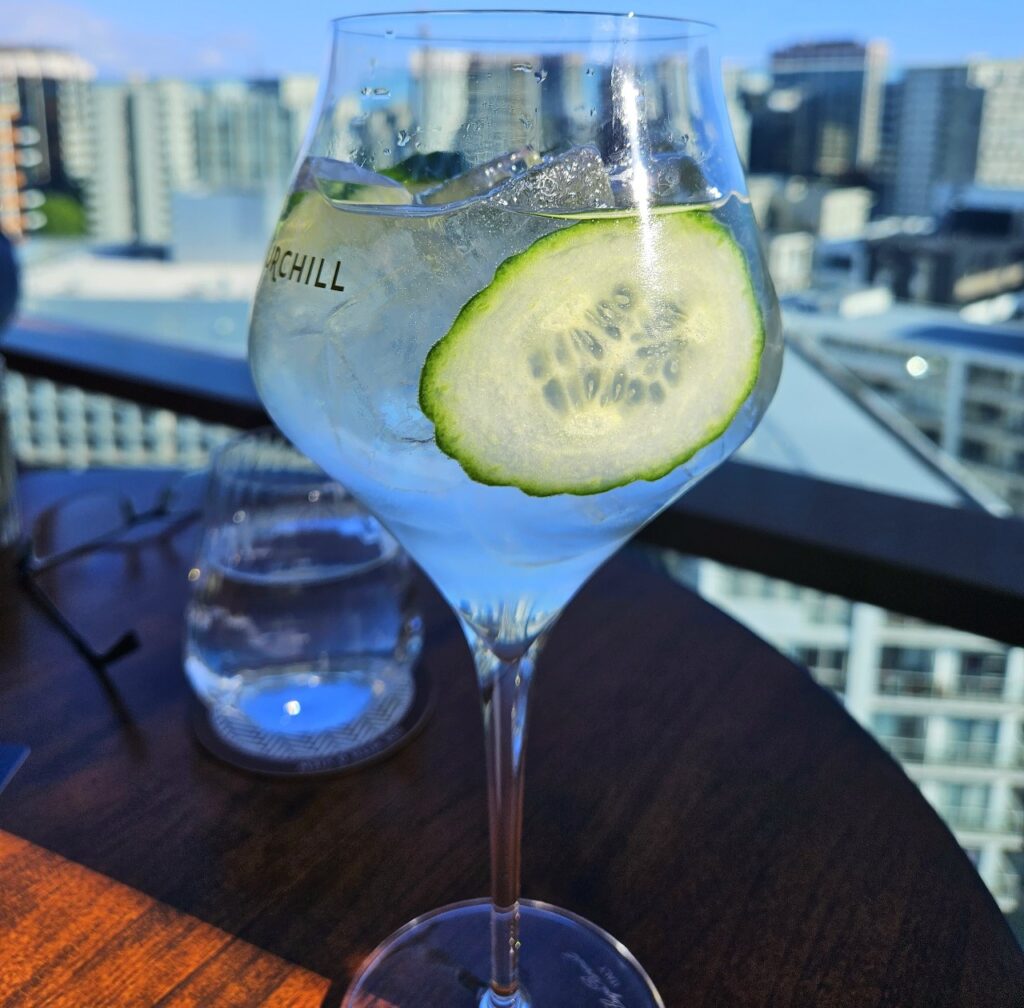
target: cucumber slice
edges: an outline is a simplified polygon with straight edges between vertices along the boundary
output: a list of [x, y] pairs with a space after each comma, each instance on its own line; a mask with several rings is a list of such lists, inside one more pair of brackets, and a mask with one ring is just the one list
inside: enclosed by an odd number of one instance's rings
[[639, 220], [636, 216], [586, 220], [543, 237], [499, 266], [492, 283], [465, 304], [448, 333], [429, 352], [420, 379], [420, 406], [434, 424], [437, 445], [479, 483], [514, 486], [533, 496], [599, 493], [640, 479], [657, 480], [684, 462], [726, 429], [756, 383], [764, 340], [763, 323], [746, 263], [734, 239], [708, 212], [687, 210]]

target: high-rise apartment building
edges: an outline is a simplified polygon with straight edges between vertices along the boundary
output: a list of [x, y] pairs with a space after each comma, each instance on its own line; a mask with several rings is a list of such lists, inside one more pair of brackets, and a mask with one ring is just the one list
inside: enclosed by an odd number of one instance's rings
[[934, 194], [937, 186], [957, 186], [970, 184], [975, 175], [984, 92], [972, 83], [969, 69], [965, 66], [912, 67], [887, 92], [886, 126], [879, 174], [885, 183], [884, 208], [888, 213], [899, 215], [928, 215], [934, 212]]
[[991, 60], [972, 61], [969, 67], [969, 84], [984, 93], [977, 143], [977, 159], [974, 179], [977, 184], [996, 187], [1024, 188], [1024, 59], [995, 61]]
[[196, 179], [202, 186], [210, 188], [258, 188], [283, 189], [291, 171], [315, 97], [316, 83], [315, 78], [295, 76], [277, 79], [214, 82], [197, 89], [194, 110]]
[[0, 228], [15, 239], [46, 224], [45, 200], [47, 194], [70, 194], [75, 192], [83, 173], [82, 145], [85, 125], [81, 118], [83, 97], [95, 71], [91, 64], [77, 56], [60, 50], [34, 47], [0, 48]]
[[170, 192], [196, 184], [193, 114], [197, 98], [197, 87], [180, 80], [159, 80], [95, 84], [92, 90], [90, 104], [91, 147], [89, 173], [85, 188], [91, 234], [101, 242], [159, 244], [167, 241], [170, 233]]
[[1010, 912], [1020, 905], [1024, 853], [1024, 650], [954, 630], [708, 561], [693, 561], [686, 566], [686, 578], [705, 596], [806, 667], [894, 755], [954, 833], [1004, 911]]
[[[860, 43], [849, 41], [799, 43], [773, 52], [771, 59], [774, 98], [770, 92], [762, 110], [772, 120], [786, 118], [789, 136], [780, 138], [789, 149], [788, 163], [756, 164], [752, 156], [752, 171], [787, 171], [793, 174], [840, 176], [871, 169], [879, 156], [887, 51], [883, 42]], [[780, 124], [774, 121], [767, 124], [768, 130]], [[763, 136], [764, 129], [754, 126]]]
[[1024, 188], [1024, 60], [973, 60], [963, 64], [913, 67], [887, 88], [883, 133], [883, 148], [877, 174], [883, 184], [883, 211], [898, 215], [930, 215], [939, 212], [938, 198], [973, 184], [998, 188]]
[[205, 85], [171, 79], [94, 85], [90, 98], [91, 143], [86, 191], [91, 233], [101, 241], [164, 244], [171, 238], [171, 195], [201, 188], [283, 192], [313, 104], [316, 84], [314, 78], [297, 76], [271, 80], [218, 82]]

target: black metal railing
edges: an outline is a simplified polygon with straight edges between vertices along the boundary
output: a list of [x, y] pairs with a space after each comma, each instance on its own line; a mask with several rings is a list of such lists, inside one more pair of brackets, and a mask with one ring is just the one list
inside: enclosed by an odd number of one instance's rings
[[[942, 506], [730, 460], [640, 532], [645, 542], [703, 557], [1024, 647], [1024, 521], [990, 515], [965, 495], [962, 508]], [[0, 350], [13, 370], [235, 427], [250, 428], [267, 423], [244, 359], [30, 319], [16, 323], [0, 340]]]

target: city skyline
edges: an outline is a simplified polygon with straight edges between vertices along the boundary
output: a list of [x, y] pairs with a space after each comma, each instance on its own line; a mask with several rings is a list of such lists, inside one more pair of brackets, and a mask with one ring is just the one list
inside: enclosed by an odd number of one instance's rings
[[[101, 77], [176, 76], [199, 79], [232, 76], [252, 77], [321, 72], [327, 44], [326, 22], [332, 17], [359, 9], [357, 5], [314, 0], [297, 9], [255, 0], [247, 5], [244, 22], [226, 5], [213, 9], [197, 0], [181, 0], [172, 7], [144, 8], [125, 0], [31, 0], [11, 0], [5, 33], [0, 45], [50, 45], [66, 48], [93, 62]], [[864, 0], [853, 14], [807, 0], [792, 0], [776, 7], [772, 17], [742, 9], [689, 7], [685, 13], [715, 21], [721, 29], [721, 53], [727, 62], [754, 67], [766, 66], [771, 50], [796, 42], [820, 39], [880, 39], [889, 43], [891, 68], [962, 61], [981, 54], [993, 59], [1024, 57], [1019, 39], [1024, 35], [1024, 16], [1011, 0], [986, 0], [967, 21], [935, 18], [933, 6], [919, 0], [896, 5], [878, 0]], [[631, 5], [643, 13], [678, 14], [678, 5], [658, 0]], [[623, 6], [600, 0], [581, 5], [593, 9], [616, 10]]]

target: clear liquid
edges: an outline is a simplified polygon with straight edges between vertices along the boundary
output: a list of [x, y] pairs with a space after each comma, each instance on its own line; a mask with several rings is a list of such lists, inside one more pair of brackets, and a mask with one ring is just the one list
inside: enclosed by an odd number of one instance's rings
[[273, 515], [253, 528], [231, 524], [207, 530], [198, 564], [199, 575], [186, 614], [185, 668], [193, 687], [210, 707], [228, 711], [267, 734], [292, 735], [319, 733], [357, 720], [376, 699], [399, 689], [407, 691], [410, 669], [420, 649], [420, 624], [411, 606], [408, 563], [390, 537], [367, 539], [364, 519], [357, 517], [281, 522]]
[[[644, 523], [741, 444], [756, 425], [778, 379], [778, 355], [766, 353], [757, 386], [722, 435], [662, 479], [632, 483], [594, 495], [530, 496], [516, 488], [478, 484], [434, 443], [433, 425], [418, 406], [420, 375], [429, 349], [447, 333], [464, 303], [492, 281], [497, 266], [547, 233], [574, 225], [576, 218], [515, 212], [487, 199], [434, 209], [420, 207], [338, 208], [314, 192], [301, 197], [321, 202], [312, 228], [285, 214], [270, 247], [292, 250], [291, 269], [301, 254], [309, 257], [296, 277], [281, 278], [277, 269], [265, 268], [255, 302], [250, 337], [250, 355], [256, 382], [266, 407], [286, 435], [373, 511], [432, 577], [455, 609], [488, 640], [514, 642], [543, 629], [595, 568]], [[710, 211], [748, 254], [755, 290], [765, 311], [769, 343], [777, 347], [778, 329], [770, 283], [761, 269], [757, 235], [748, 201], [736, 196], [687, 209]]]

